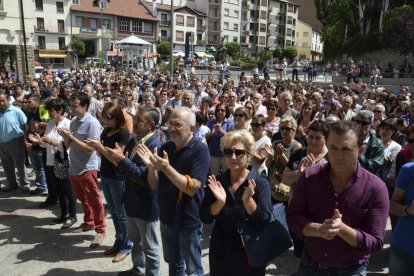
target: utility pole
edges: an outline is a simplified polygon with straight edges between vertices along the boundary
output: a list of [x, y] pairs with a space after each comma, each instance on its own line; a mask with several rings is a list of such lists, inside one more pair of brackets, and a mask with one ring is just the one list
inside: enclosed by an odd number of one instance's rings
[[20, 0], [20, 4], [21, 20], [23, 36], [24, 55], [25, 59], [25, 63], [26, 75], [29, 75], [28, 59], [27, 54], [27, 48], [26, 37], [25, 26], [24, 11], [23, 0]]

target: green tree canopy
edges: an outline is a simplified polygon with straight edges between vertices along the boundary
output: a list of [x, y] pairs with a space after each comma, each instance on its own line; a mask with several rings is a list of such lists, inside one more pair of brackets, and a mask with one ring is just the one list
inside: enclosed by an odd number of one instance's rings
[[273, 54], [273, 58], [281, 58], [282, 56], [282, 50], [279, 48], [275, 48], [272, 53]]
[[166, 41], [164, 41], [160, 43], [157, 48], [157, 52], [161, 55], [166, 56], [170, 55], [170, 49], [171, 43]]
[[233, 58], [239, 53], [239, 44], [235, 42], [230, 42], [225, 45], [226, 47], [227, 55], [228, 55]]
[[76, 39], [72, 41], [71, 46], [72, 51], [79, 57], [80, 56], [84, 56], [86, 49], [85, 42], [84, 42], [80, 40]]
[[284, 48], [282, 52], [283, 57], [288, 58], [290, 60], [292, 60], [298, 55], [297, 50], [296, 48], [290, 46], [285, 48]]

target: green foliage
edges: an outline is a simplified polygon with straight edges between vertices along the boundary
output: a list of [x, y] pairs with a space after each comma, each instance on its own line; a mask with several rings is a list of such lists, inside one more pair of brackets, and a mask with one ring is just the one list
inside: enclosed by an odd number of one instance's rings
[[273, 53], [271, 51], [263, 50], [257, 53], [257, 58], [258, 56], [259, 60], [265, 60], [263, 61], [271, 60], [273, 56]]
[[284, 48], [282, 52], [282, 56], [290, 60], [292, 60], [298, 55], [297, 50], [296, 48], [290, 46], [285, 48]]
[[169, 64], [161, 63], [157, 65], [159, 68], [161, 73], [166, 75], [166, 73], [167, 75], [170, 69], [170, 65]]
[[80, 56], [84, 56], [86, 49], [85, 42], [84, 42], [80, 40], [76, 39], [72, 41], [71, 46], [72, 51], [79, 57]]
[[266, 60], [260, 60], [255, 64], [257, 64], [259, 69], [263, 69], [265, 66], [267, 62]]
[[414, 54], [414, 34], [413, 30], [414, 22], [414, 10], [411, 6], [406, 5], [399, 7], [395, 8], [386, 13], [384, 17], [384, 44], [388, 46], [400, 54], [405, 55]]
[[164, 41], [160, 43], [159, 44], [157, 48], [157, 52], [161, 55], [166, 56], [170, 55], [170, 49], [171, 43], [166, 41]]
[[282, 50], [279, 48], [275, 48], [272, 53], [273, 54], [273, 58], [281, 58], [282, 56]]
[[227, 55], [231, 57], [231, 58], [235, 58], [237, 54], [238, 56], [239, 50], [239, 44], [235, 42], [230, 42], [225, 45], [226, 49]]

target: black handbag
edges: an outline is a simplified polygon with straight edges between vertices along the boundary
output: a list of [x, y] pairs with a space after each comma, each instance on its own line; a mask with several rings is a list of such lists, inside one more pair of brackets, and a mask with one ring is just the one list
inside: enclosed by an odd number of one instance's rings
[[63, 141], [62, 141], [64, 156], [63, 158], [62, 158], [59, 150], [56, 151], [54, 157], [54, 173], [57, 179], [64, 179], [68, 177], [69, 165], [70, 164], [66, 147]]
[[241, 237], [249, 265], [253, 267], [261, 267], [266, 266], [267, 263], [276, 257], [288, 250], [293, 245], [288, 229], [286, 221], [285, 208], [282, 203], [278, 203], [273, 206], [271, 221], [267, 225], [260, 229], [257, 228], [247, 220], [241, 223], [238, 227], [238, 231]]

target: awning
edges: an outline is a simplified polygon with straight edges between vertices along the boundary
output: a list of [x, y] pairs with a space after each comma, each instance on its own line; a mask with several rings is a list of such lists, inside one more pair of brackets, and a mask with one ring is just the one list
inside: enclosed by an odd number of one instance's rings
[[195, 55], [197, 55], [197, 57], [202, 58], [206, 56], [207, 54], [204, 52], [195, 52]]
[[39, 53], [39, 57], [42, 58], [66, 58], [67, 56], [66, 54], [54, 53]]

